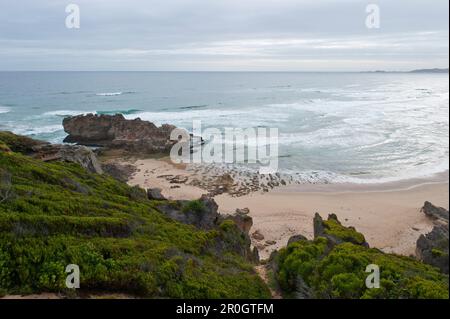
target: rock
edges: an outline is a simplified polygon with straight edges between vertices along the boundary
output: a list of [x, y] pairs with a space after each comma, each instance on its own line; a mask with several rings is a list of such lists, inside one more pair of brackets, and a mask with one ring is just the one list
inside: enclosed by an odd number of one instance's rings
[[269, 240], [264, 243], [268, 246], [271, 246], [276, 245], [276, 241], [270, 240]]
[[[222, 223], [228, 220], [234, 220], [228, 216], [223, 216], [218, 213], [218, 206], [214, 199], [208, 196], [204, 195], [197, 201], [170, 201], [160, 204], [157, 208], [167, 216], [182, 223], [193, 225], [198, 228], [204, 230], [216, 230], [221, 234], [212, 239], [205, 248], [215, 254], [221, 254], [225, 251], [233, 251], [242, 256], [247, 260], [253, 263], [259, 263], [259, 253], [257, 249], [251, 249], [251, 241], [248, 233], [243, 232], [236, 222], [230, 225]], [[222, 225], [227, 225], [227, 227], [222, 227]]]
[[426, 263], [434, 266], [439, 268], [443, 272], [447, 274], [449, 273], [449, 233], [448, 224], [446, 225], [439, 225], [434, 227], [432, 231], [428, 234], [420, 236], [417, 242], [416, 251], [416, 255], [418, 259]]
[[438, 268], [443, 272], [447, 274], [449, 273], [449, 228], [448, 221], [449, 211], [443, 208], [435, 206], [429, 202], [426, 202], [421, 210], [425, 215], [429, 217], [434, 221], [435, 225], [431, 232], [425, 235], [421, 235], [417, 241], [416, 248], [416, 257], [422, 261]]
[[449, 211], [441, 207], [437, 207], [435, 206], [431, 203], [427, 201], [427, 202], [424, 203], [424, 205], [421, 210], [425, 215], [435, 220], [439, 220], [446, 221], [448, 224], [449, 218]]
[[360, 245], [366, 247], [370, 247], [366, 241], [364, 235], [356, 231], [355, 227], [346, 227], [342, 225], [335, 214], [330, 214], [325, 222], [318, 213], [316, 213], [313, 221], [314, 231], [314, 238], [321, 237], [327, 238], [331, 246], [337, 245], [346, 242], [352, 243], [356, 245]]
[[259, 230], [256, 230], [252, 235], [251, 237], [256, 240], [259, 241], [261, 241], [265, 239], [264, 235], [261, 234]]
[[57, 156], [61, 156], [60, 160], [68, 162], [78, 163], [79, 164], [86, 169], [91, 172], [101, 174], [103, 173], [101, 166], [94, 153], [88, 148], [84, 146], [62, 145], [59, 151], [58, 150]]
[[308, 240], [305, 236], [301, 235], [294, 235], [296, 236], [292, 236], [288, 241], [288, 245], [287, 243], [288, 247], [289, 245], [303, 240], [306, 241]]
[[162, 194], [162, 189], [158, 188], [150, 188], [148, 189], [147, 190], [147, 196], [149, 200], [166, 200], [166, 199]]
[[90, 148], [83, 146], [72, 145], [48, 144], [42, 144], [36, 146], [33, 149], [35, 153], [31, 154], [34, 157], [44, 161], [62, 161], [76, 163], [80, 165], [87, 170], [94, 173], [102, 174], [103, 172], [102, 168], [96, 156]]
[[253, 225], [253, 220], [249, 215], [248, 217], [249, 212], [250, 212], [248, 208], [243, 208], [245, 209], [236, 209], [236, 213], [233, 215], [229, 215], [225, 216], [225, 219], [229, 219], [233, 221], [234, 221], [237, 226], [243, 233], [248, 234], [249, 234], [250, 230]]
[[[218, 206], [214, 199], [204, 195], [197, 201], [178, 201], [176, 206], [170, 203], [159, 205], [158, 209], [169, 217], [182, 223], [193, 225], [200, 229], [209, 230], [216, 228], [219, 220], [224, 218], [218, 213]], [[201, 207], [190, 205], [194, 202], [197, 202], [201, 203]]]
[[188, 180], [188, 178], [189, 177], [185, 176], [178, 175], [168, 179], [171, 184], [185, 184]]
[[125, 119], [123, 115], [119, 114], [113, 115], [100, 115], [88, 114], [72, 117], [68, 117], [63, 120], [64, 129], [69, 135], [64, 141], [70, 143], [75, 143], [90, 146], [99, 146], [111, 149], [119, 149], [134, 153], [168, 153], [175, 142], [170, 140], [170, 134], [177, 127], [165, 124], [159, 127], [150, 122], [139, 119], [129, 120]]
[[127, 182], [130, 178], [136, 171], [136, 168], [132, 165], [127, 164], [111, 163], [105, 163], [101, 165], [103, 172], [109, 175], [115, 179], [122, 182]]
[[253, 257], [252, 255], [252, 259], [256, 262], [258, 262], [260, 260], [259, 249], [258, 251], [257, 247], [254, 247], [252, 251]]
[[236, 209], [236, 214], [243, 215], [248, 215], [250, 212], [249, 208], [244, 208], [242, 209]]

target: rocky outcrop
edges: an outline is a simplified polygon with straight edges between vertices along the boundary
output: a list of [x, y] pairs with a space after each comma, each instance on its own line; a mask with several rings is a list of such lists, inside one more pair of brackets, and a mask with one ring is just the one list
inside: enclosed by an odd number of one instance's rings
[[101, 165], [92, 150], [84, 146], [69, 145], [49, 144], [44, 144], [33, 147], [34, 153], [32, 156], [38, 159], [45, 161], [61, 161], [77, 163], [89, 171], [95, 173], [102, 174], [103, 172]]
[[236, 211], [234, 215], [229, 215], [224, 218], [228, 219], [233, 220], [239, 229], [243, 232], [247, 234], [249, 234], [251, 227], [252, 229], [253, 223], [253, 219], [248, 215], [250, 212], [248, 208], [243, 208], [245, 209], [236, 209]]
[[313, 221], [314, 233], [314, 238], [323, 237], [327, 239], [332, 246], [340, 244], [344, 242], [349, 242], [358, 245], [369, 247], [369, 245], [366, 241], [364, 235], [358, 232], [357, 232], [355, 228], [350, 226], [348, 227], [343, 226], [335, 214], [330, 214], [325, 222], [322, 218], [318, 213], [316, 213]]
[[5, 152], [14, 152], [33, 157], [43, 161], [61, 161], [77, 163], [89, 171], [95, 173], [101, 174], [103, 171], [99, 162], [95, 154], [88, 148], [84, 146], [53, 144], [43, 141], [35, 140], [25, 136], [16, 135], [10, 132], [0, 131], [0, 143], [3, 147]]
[[429, 202], [425, 202], [424, 206], [421, 211], [434, 221], [435, 225], [431, 232], [425, 235], [421, 235], [417, 241], [416, 250], [416, 255], [419, 260], [439, 268], [443, 272], [447, 274], [449, 273], [449, 231], [448, 220], [449, 212], [443, 208], [435, 206]]
[[218, 212], [218, 205], [213, 199], [205, 195], [203, 195], [199, 200], [191, 201], [182, 201], [170, 202], [159, 205], [157, 208], [167, 216], [182, 223], [193, 225], [200, 229], [209, 230], [215, 228], [219, 223], [221, 216]]
[[431, 203], [427, 201], [426, 201], [423, 206], [421, 210], [424, 214], [434, 220], [439, 220], [443, 222], [447, 222], [448, 224], [449, 218], [449, 211], [441, 207], [437, 207], [435, 206]]
[[149, 200], [166, 200], [166, 199], [162, 194], [162, 189], [158, 188], [150, 188], [148, 189], [147, 190], [147, 196]]
[[426, 263], [434, 266], [438, 268], [443, 272], [447, 274], [449, 273], [449, 231], [448, 226], [440, 225], [439, 226], [435, 226], [431, 232], [425, 235], [421, 235], [418, 240], [416, 250], [416, 255], [418, 259]]
[[189, 201], [167, 201], [158, 205], [157, 208], [168, 217], [182, 223], [192, 225], [200, 229], [209, 231], [216, 230], [220, 232], [220, 240], [217, 238], [209, 243], [209, 249], [213, 250], [215, 254], [222, 251], [230, 250], [234, 251], [248, 260], [252, 262], [259, 262], [259, 253], [257, 249], [251, 247], [251, 240], [248, 232], [253, 223], [251, 218], [245, 214], [242, 214], [242, 210], [233, 215], [221, 215], [218, 211], [218, 206], [214, 199], [204, 194], [199, 200]]
[[115, 115], [100, 115], [88, 114], [65, 118], [63, 124], [65, 132], [69, 134], [64, 141], [68, 143], [76, 143], [81, 145], [105, 147], [111, 149], [119, 149], [134, 153], [168, 153], [175, 142], [170, 140], [170, 134], [175, 128], [175, 126], [165, 124], [159, 127], [150, 122], [139, 119], [129, 120], [125, 119], [123, 115], [119, 114]]

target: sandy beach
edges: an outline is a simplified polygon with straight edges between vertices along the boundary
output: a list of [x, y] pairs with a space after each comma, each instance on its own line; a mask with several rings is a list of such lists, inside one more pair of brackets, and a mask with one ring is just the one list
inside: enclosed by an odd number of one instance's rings
[[[419, 211], [426, 200], [436, 205], [449, 209], [449, 195], [448, 172], [433, 180], [416, 180], [390, 184], [366, 185], [291, 185], [275, 187], [268, 192], [258, 191], [238, 197], [225, 193], [215, 196], [221, 213], [232, 213], [238, 208], [249, 208], [254, 224], [250, 233], [262, 235], [252, 237], [253, 245], [257, 247], [263, 260], [268, 258], [271, 252], [284, 246], [292, 235], [301, 234], [309, 238], [313, 237], [312, 219], [316, 211], [325, 217], [330, 213], [335, 213], [345, 226], [353, 226], [364, 234], [369, 244], [384, 251], [405, 255], [414, 255], [416, 242], [420, 234], [428, 233], [432, 228], [432, 222]], [[197, 179], [208, 178], [194, 169], [181, 165], [173, 166], [168, 159], [145, 159], [131, 162], [138, 169], [128, 183], [132, 185], [139, 185], [145, 188], [161, 188], [164, 196], [171, 199], [195, 199], [208, 192], [206, 189], [193, 185]]]

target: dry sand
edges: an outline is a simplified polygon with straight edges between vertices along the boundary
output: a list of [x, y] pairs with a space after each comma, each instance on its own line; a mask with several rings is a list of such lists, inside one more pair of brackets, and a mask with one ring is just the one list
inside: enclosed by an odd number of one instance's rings
[[[407, 255], [414, 254], [415, 245], [419, 235], [431, 231], [433, 223], [419, 211], [426, 200], [436, 205], [449, 209], [449, 187], [447, 174], [444, 182], [432, 182], [419, 184], [415, 181], [394, 185], [378, 185], [374, 187], [347, 185], [300, 186], [296, 185], [278, 187], [268, 193], [257, 192], [241, 197], [234, 197], [224, 194], [215, 197], [221, 213], [233, 213], [236, 208], [249, 208], [254, 224], [251, 233], [258, 231], [264, 236], [263, 240], [252, 239], [253, 244], [258, 248], [262, 259], [268, 258], [272, 251], [285, 246], [291, 235], [302, 234], [309, 238], [313, 236], [313, 216], [318, 211], [324, 218], [330, 213], [335, 213], [344, 225], [353, 226], [364, 234], [369, 244], [384, 251]], [[194, 173], [183, 166], [175, 166], [164, 160], [147, 159], [134, 162], [139, 170], [128, 183], [146, 188], [161, 188], [166, 197], [174, 199], [195, 199], [207, 192], [203, 189], [185, 184], [174, 184], [160, 176], [169, 175], [190, 177]]]

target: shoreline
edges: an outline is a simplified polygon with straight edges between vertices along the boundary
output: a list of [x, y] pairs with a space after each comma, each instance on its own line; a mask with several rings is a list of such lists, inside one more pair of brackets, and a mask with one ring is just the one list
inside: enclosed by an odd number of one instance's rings
[[[214, 196], [221, 213], [226, 214], [234, 213], [236, 209], [248, 208], [254, 224], [250, 232], [253, 246], [257, 247], [262, 259], [267, 259], [273, 251], [284, 247], [291, 236], [301, 234], [310, 239], [313, 237], [313, 229], [312, 220], [316, 211], [324, 217], [335, 212], [345, 226], [353, 226], [365, 235], [370, 246], [389, 252], [404, 255], [414, 255], [416, 242], [420, 235], [431, 231], [433, 224], [420, 210], [426, 200], [436, 205], [448, 209], [449, 203], [448, 196], [449, 192], [448, 171], [426, 179], [412, 179], [393, 183], [375, 184], [311, 184], [278, 186], [268, 191], [255, 191], [239, 196], [231, 196], [225, 192]], [[166, 198], [177, 200], [181, 199], [188, 200], [198, 199], [202, 195], [208, 193], [207, 189], [199, 187], [193, 180], [210, 178], [202, 171], [193, 170], [185, 165], [174, 165], [164, 157], [159, 159], [141, 159], [121, 162], [135, 166], [137, 170], [129, 180], [129, 185], [138, 185], [144, 188], [160, 188]]]

